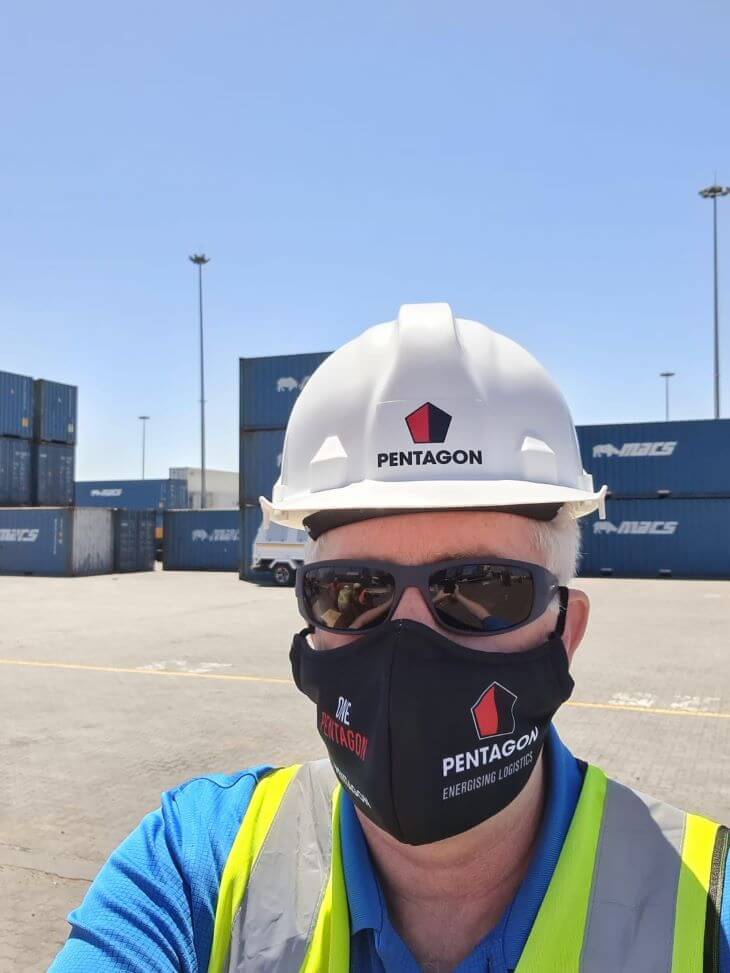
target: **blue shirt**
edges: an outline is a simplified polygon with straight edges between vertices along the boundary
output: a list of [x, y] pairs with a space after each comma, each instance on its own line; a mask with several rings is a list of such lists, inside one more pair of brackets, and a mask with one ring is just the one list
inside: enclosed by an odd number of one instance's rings
[[[161, 807], [147, 815], [127, 839], [113, 852], [86, 894], [83, 903], [69, 915], [71, 935], [50, 969], [55, 973], [205, 973], [208, 967], [218, 890], [225, 862], [258, 780], [268, 767], [257, 767], [238, 774], [198, 778], [162, 795]], [[562, 743], [552, 727], [545, 746], [547, 775], [546, 804], [536, 849], [524, 880], [499, 922], [458, 967], [458, 973], [506, 973], [515, 969], [554, 870], [581, 789], [583, 768]], [[341, 818], [344, 867], [351, 921], [352, 973], [409, 973], [420, 968], [390, 921], [385, 901], [352, 801], [343, 793]], [[730, 973], [730, 876], [726, 875], [722, 908], [721, 973]]]

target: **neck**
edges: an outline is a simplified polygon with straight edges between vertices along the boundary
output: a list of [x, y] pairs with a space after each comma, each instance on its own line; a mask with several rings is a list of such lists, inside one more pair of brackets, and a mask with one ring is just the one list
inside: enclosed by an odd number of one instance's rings
[[545, 792], [544, 756], [542, 752], [527, 785], [508, 807], [465, 833], [429, 845], [411, 846], [399, 842], [357, 811], [372, 856], [381, 881], [394, 925], [424, 970], [443, 973], [456, 967], [498, 922], [522, 882], [528, 867], [542, 817]]

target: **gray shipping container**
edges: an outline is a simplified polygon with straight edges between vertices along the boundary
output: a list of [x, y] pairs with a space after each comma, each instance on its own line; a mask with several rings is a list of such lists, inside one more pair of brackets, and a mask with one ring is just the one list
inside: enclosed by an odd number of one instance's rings
[[70, 506], [74, 504], [74, 488], [75, 446], [56, 443], [33, 443], [32, 451], [33, 504], [39, 506]]
[[33, 438], [38, 441], [65, 443], [71, 445], [77, 442], [77, 386], [39, 379], [34, 382], [34, 431]]
[[608, 500], [606, 506], [607, 519], [601, 522], [596, 513], [581, 519], [583, 555], [579, 574], [589, 576], [611, 575], [633, 577], [730, 578], [730, 499], [668, 498], [657, 499]]
[[113, 569], [115, 573], [123, 573], [155, 570], [155, 537], [156, 511], [133, 511], [121, 509], [112, 510], [114, 538], [114, 560]]
[[112, 511], [92, 508], [74, 508], [26, 507], [26, 508], [0, 508], [0, 574], [60, 576], [78, 576], [110, 573], [113, 565]]
[[32, 438], [33, 430], [33, 381], [31, 377], [0, 371], [0, 436], [11, 436], [28, 439]]
[[584, 468], [592, 474], [597, 488], [605, 483], [614, 498], [649, 498], [664, 494], [679, 497], [706, 496], [730, 496], [730, 419], [720, 419], [601, 425], [576, 427]]
[[238, 509], [226, 510], [209, 509], [205, 510], [185, 510], [165, 511], [163, 522], [163, 569], [168, 570], [193, 570], [238, 571], [240, 560], [240, 515]]
[[315, 370], [332, 352], [323, 352], [240, 359], [239, 375], [240, 393], [240, 429], [279, 429], [286, 426], [290, 413], [299, 393]]
[[6, 437], [0, 437], [0, 506], [11, 506], [30, 505], [32, 501], [32, 465], [31, 456], [32, 448], [29, 440]]

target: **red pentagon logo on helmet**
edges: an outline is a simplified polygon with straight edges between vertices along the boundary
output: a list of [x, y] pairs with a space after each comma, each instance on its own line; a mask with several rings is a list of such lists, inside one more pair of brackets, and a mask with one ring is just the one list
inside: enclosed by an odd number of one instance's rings
[[445, 441], [452, 417], [447, 413], [430, 402], [426, 402], [407, 416], [405, 420], [414, 443], [439, 443]]

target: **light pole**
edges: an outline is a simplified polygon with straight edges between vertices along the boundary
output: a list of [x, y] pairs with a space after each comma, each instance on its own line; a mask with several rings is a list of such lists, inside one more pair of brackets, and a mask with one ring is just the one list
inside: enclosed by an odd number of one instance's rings
[[730, 195], [730, 187], [715, 184], [700, 191], [699, 195], [704, 198], [712, 199], [713, 205], [713, 258], [714, 272], [713, 276], [714, 282], [714, 405], [715, 419], [720, 418], [720, 375], [719, 352], [719, 309], [718, 286], [718, 252], [717, 229], [717, 197]]
[[669, 379], [675, 376], [676, 373], [667, 371], [660, 373], [660, 377], [665, 378], [665, 420], [669, 421]]
[[201, 253], [188, 256], [190, 261], [197, 265], [198, 269], [199, 315], [200, 347], [200, 399], [201, 421], [201, 509], [206, 508], [206, 472], [205, 449], [205, 406], [204, 383], [204, 353], [203, 320], [202, 271], [203, 266], [211, 260]]
[[151, 417], [146, 415], [142, 415], [138, 417], [142, 424], [142, 480], [145, 480], [145, 462], [146, 440], [146, 423]]

